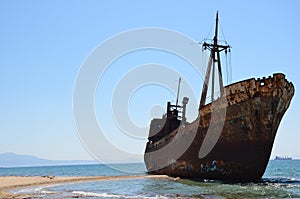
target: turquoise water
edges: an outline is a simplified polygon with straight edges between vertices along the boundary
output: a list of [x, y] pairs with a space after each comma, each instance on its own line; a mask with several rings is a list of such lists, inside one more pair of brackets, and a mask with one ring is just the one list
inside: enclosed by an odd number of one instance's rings
[[[229, 198], [300, 198], [300, 160], [275, 161], [271, 160], [269, 163], [264, 176], [261, 182], [253, 183], [240, 183], [230, 184], [213, 181], [196, 182], [189, 180], [180, 180], [176, 181], [167, 179], [149, 178], [133, 179], [111, 180], [93, 182], [75, 183], [34, 187], [12, 190], [16, 193], [35, 193], [41, 198], [85, 198], [89, 199], [94, 198], [206, 198], [210, 199]], [[133, 175], [148, 175], [144, 172], [134, 173], [128, 173], [112, 169], [104, 165], [80, 165], [76, 166], [61, 166], [39, 167], [15, 168], [0, 168], [0, 176], [12, 175], [35, 176], [45, 175], [66, 176], [97, 176], [101, 175], [108, 176]], [[121, 165], [112, 165], [123, 170], [128, 170], [145, 171], [145, 164], [125, 164]]]

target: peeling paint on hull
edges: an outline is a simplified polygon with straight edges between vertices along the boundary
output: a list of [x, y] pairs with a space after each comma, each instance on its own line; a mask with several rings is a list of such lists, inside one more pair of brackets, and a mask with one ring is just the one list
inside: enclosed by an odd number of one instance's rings
[[[164, 174], [178, 177], [194, 179], [210, 179], [236, 181], [252, 181], [260, 179], [264, 173], [269, 160], [273, 144], [281, 119], [288, 108], [294, 93], [294, 87], [292, 83], [288, 82], [283, 74], [274, 74], [273, 77], [258, 79], [250, 79], [232, 84], [225, 87], [225, 97], [220, 98], [199, 110], [199, 116], [194, 122], [185, 124], [169, 132], [164, 128], [154, 135], [149, 131], [149, 140], [146, 147], [144, 158], [147, 169], [149, 173], [158, 174]], [[209, 128], [216, 129], [220, 126], [222, 127], [221, 133], [216, 143], [210, 152], [204, 157], [199, 157], [199, 152], [203, 144]], [[192, 139], [190, 145], [185, 149], [176, 145], [178, 141]], [[181, 150], [184, 150], [178, 158], [174, 159], [171, 155]], [[218, 114], [223, 112], [225, 115], [223, 122], [221, 117], [212, 117], [212, 114]], [[169, 147], [170, 154], [164, 154], [164, 147]], [[173, 122], [166, 119], [165, 126]], [[196, 135], [192, 135], [193, 130]], [[172, 145], [169, 143], [176, 143]]]

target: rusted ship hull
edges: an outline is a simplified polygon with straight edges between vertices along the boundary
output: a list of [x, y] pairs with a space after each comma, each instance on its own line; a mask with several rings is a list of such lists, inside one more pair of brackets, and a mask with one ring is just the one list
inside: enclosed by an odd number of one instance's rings
[[[164, 174], [178, 177], [194, 179], [209, 179], [239, 181], [253, 181], [261, 178], [267, 166], [278, 127], [283, 116], [287, 109], [294, 94], [294, 88], [292, 83], [288, 82], [283, 74], [274, 74], [273, 77], [258, 79], [251, 79], [239, 82], [225, 87], [225, 96], [218, 99], [200, 109], [198, 118], [194, 122], [190, 123], [184, 121], [172, 120], [169, 117], [159, 120], [164, 123], [157, 126], [158, 120], [152, 122], [149, 134], [149, 140], [147, 144], [144, 158], [147, 169], [149, 173], [158, 174]], [[217, 138], [216, 142], [208, 153], [203, 156], [200, 155], [201, 147], [206, 144], [214, 141], [205, 139], [211, 134], [220, 129], [220, 135], [211, 135], [212, 139]], [[170, 126], [174, 127], [170, 132]], [[174, 156], [175, 153], [179, 154]]]

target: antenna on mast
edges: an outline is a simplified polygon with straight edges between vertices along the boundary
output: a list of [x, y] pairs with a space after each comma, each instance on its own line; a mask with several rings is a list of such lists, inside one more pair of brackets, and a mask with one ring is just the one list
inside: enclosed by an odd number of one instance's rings
[[178, 106], [178, 101], [180, 89], [181, 79], [181, 77], [179, 77], [178, 86], [177, 92], [176, 105], [176, 111]]

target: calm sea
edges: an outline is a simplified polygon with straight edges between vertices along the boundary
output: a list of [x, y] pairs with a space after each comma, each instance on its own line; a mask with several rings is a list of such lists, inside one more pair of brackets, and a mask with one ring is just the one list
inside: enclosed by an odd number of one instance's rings
[[[276, 161], [272, 160], [269, 163], [262, 181], [258, 183], [243, 183], [227, 184], [215, 181], [197, 182], [189, 180], [181, 180], [177, 181], [166, 179], [147, 178], [135, 179], [110, 180], [93, 182], [73, 183], [45, 186], [34, 187], [12, 190], [16, 193], [36, 193], [41, 198], [86, 198], [90, 199], [95, 198], [171, 198], [206, 198], [210, 199], [229, 198], [300, 198], [300, 160], [288, 160]], [[121, 164], [119, 165], [111, 165], [114, 169], [104, 165], [89, 165], [67, 166], [34, 167], [18, 168], [0, 168], [0, 176], [16, 175], [27, 176], [41, 176], [45, 175], [64, 176], [98, 176], [145, 175], [145, 168], [144, 164]], [[139, 171], [136, 173], [128, 173], [123, 171]]]

